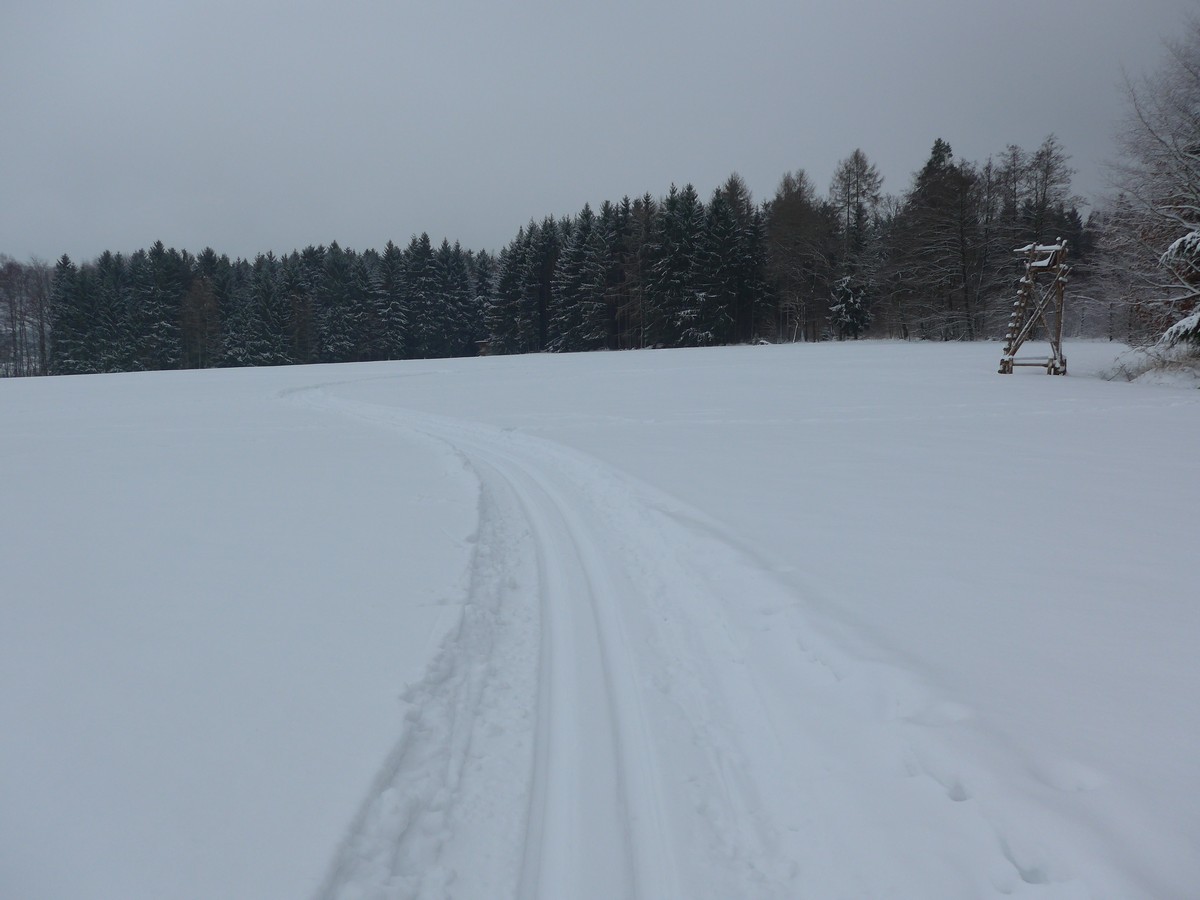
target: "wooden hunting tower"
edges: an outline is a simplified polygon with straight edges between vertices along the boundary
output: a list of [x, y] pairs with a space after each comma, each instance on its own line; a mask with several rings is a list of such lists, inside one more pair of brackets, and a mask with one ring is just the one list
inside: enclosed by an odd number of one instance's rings
[[[1047, 374], [1065, 375], [1067, 371], [1065, 357], [1062, 351], [1062, 339], [1064, 296], [1069, 268], [1066, 264], [1067, 246], [1061, 239], [1055, 244], [1030, 244], [1013, 252], [1025, 255], [1025, 273], [1020, 282], [1018, 297], [1014, 302], [999, 370], [1000, 374], [1011, 374], [1015, 366], [1030, 366], [1045, 367]], [[1050, 357], [1016, 357], [1018, 350], [1030, 336], [1039, 323], [1044, 327], [1050, 347]]]

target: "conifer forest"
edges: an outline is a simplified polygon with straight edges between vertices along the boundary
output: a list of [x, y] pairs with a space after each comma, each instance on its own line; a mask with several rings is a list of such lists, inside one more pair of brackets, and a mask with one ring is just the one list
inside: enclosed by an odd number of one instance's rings
[[[1094, 241], [1094, 225], [1081, 219], [1067, 152], [1052, 135], [1032, 151], [1014, 145], [981, 164], [956, 158], [949, 143], [939, 139], [903, 194], [885, 194], [877, 168], [861, 149], [841, 160], [826, 190], [800, 169], [783, 175], [773, 196], [757, 202], [736, 173], [705, 199], [692, 185], [670, 186], [664, 196], [629, 197], [526, 223], [498, 253], [415, 235], [405, 244], [358, 250], [332, 243], [235, 260], [208, 247], [197, 251], [154, 245], [129, 254], [106, 252], [93, 261], [60, 258], [55, 264], [0, 259], [0, 370], [9, 375], [61, 374], [555, 352], [884, 337], [897, 339], [966, 340], [994, 338], [1002, 331], [1019, 271], [1012, 250], [1031, 241], [1067, 240], [1077, 281], [1087, 282]], [[1121, 337], [1146, 324], [1124, 307], [1094, 297], [1075, 306], [1070, 330]]]

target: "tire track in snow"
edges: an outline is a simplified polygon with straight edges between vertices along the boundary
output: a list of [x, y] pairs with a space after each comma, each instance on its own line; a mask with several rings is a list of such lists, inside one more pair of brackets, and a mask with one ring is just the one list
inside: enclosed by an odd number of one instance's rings
[[[526, 699], [536, 691], [538, 662], [538, 611], [526, 598], [526, 586], [533, 581], [533, 562], [522, 548], [519, 529], [504, 516], [515, 500], [496, 497], [489, 486], [482, 484], [467, 594], [457, 623], [448, 631], [422, 679], [405, 690], [403, 698], [407, 708], [402, 735], [376, 776], [316, 896], [322, 900], [370, 900], [407, 897], [490, 896], [486, 886], [517, 882], [527, 788], [521, 774], [531, 768], [533, 721]], [[464, 811], [489, 823], [486, 831], [473, 842], [469, 866], [460, 869], [454, 843], [463, 830]]]
[[517, 490], [537, 548], [543, 633], [538, 714], [538, 752], [533, 772], [529, 824], [519, 897], [557, 897], [577, 895], [582, 883], [597, 897], [662, 897], [679, 896], [658, 795], [659, 769], [636, 682], [637, 669], [613, 605], [616, 594], [608, 562], [596, 553], [596, 541], [571, 504], [547, 480], [517, 457], [474, 445], [467, 453], [503, 466], [495, 470]]
[[342, 399], [323, 393], [303, 395], [302, 403], [439, 441], [458, 454], [480, 479], [480, 528], [463, 617], [408, 698], [412, 707], [404, 736], [384, 767], [343, 844], [320, 896], [332, 900], [395, 897], [611, 897], [978, 896], [1026, 891], [1085, 895], [1044, 845], [1013, 831], [987, 802], [987, 770], [938, 740], [970, 719], [971, 713], [935, 696], [906, 672], [843, 651], [805, 620], [801, 600], [697, 513], [579, 453], [524, 434]]

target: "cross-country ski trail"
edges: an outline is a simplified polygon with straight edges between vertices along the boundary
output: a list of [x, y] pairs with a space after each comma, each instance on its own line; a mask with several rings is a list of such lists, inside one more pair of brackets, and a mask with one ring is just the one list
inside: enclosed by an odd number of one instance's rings
[[[822, 621], [810, 599], [714, 521], [581, 453], [526, 434], [345, 399], [329, 384], [291, 395], [294, 401], [454, 453], [479, 481], [479, 506], [468, 591], [461, 612], [422, 679], [408, 688], [406, 726], [333, 860], [319, 897], [331, 900], [390, 898], [616, 898], [955, 897], [1035, 894], [1040, 897], [1092, 896], [1075, 865], [1076, 826], [1042, 810], [1032, 817], [989, 778], [988, 757], [1005, 751], [973, 724], [971, 709], [937, 695], [910, 673]], [[1120, 895], [1122, 873], [1094, 871], [1087, 874]]]

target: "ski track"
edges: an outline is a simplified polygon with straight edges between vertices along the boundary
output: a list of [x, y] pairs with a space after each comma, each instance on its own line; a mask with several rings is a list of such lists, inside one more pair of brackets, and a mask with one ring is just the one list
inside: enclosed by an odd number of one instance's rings
[[[449, 447], [479, 479], [479, 521], [462, 615], [446, 636], [423, 678], [403, 695], [408, 707], [402, 737], [381, 768], [328, 871], [319, 900], [381, 900], [395, 898], [503, 898], [958, 897], [1026, 894], [1056, 898], [1093, 896], [1049, 836], [1071, 823], [1053, 822], [1040, 835], [1013, 833], [1008, 799], [993, 783], [985, 760], [996, 751], [966, 708], [933, 692], [912, 674], [844, 646], [814, 625], [802, 595], [706, 516], [576, 451], [527, 434], [344, 399], [326, 385], [288, 393], [291, 401]], [[1119, 872], [1104, 872], [1104, 895], [1123, 896]]]

